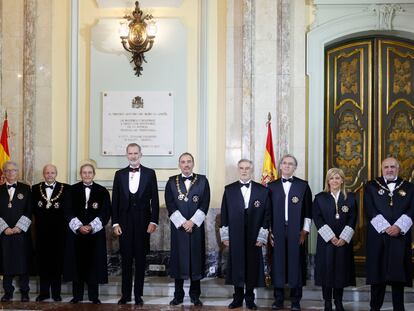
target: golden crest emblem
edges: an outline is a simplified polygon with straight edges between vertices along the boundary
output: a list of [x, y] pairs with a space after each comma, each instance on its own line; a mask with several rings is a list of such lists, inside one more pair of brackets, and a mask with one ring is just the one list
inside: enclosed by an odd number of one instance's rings
[[406, 196], [406, 192], [405, 191], [401, 189], [401, 190], [398, 191], [398, 194], [403, 197]]
[[348, 213], [349, 211], [349, 207], [345, 205], [343, 206], [342, 206], [341, 210], [343, 211], [341, 212]]
[[299, 198], [297, 196], [293, 196], [295, 197], [292, 197], [291, 201], [293, 202], [291, 203], [297, 204], [299, 202]]
[[96, 202], [95, 201], [92, 205], [93, 210], [94, 209], [97, 209], [98, 207], [98, 203]]
[[192, 199], [192, 200], [194, 203], [198, 203], [199, 199], [199, 196], [198, 195], [194, 195]]
[[261, 204], [259, 200], [256, 200], [254, 203], [254, 207], [258, 208], [262, 205]]
[[17, 198], [20, 200], [21, 200], [25, 197], [24, 196], [22, 193], [18, 193], [20, 194], [17, 194]]

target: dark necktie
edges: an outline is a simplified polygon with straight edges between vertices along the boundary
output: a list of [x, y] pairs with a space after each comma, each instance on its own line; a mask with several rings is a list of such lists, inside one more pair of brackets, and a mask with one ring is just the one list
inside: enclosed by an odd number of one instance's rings
[[7, 189], [14, 188], [16, 188], [16, 184], [11, 184], [13, 185], [7, 185]]
[[386, 181], [387, 185], [390, 184], [394, 183], [395, 185], [396, 183], [396, 181], [395, 180], [389, 181], [388, 180]]
[[282, 182], [284, 183], [287, 182], [291, 182], [292, 183], [293, 182], [293, 178], [292, 177], [285, 179], [286, 178], [282, 178]]
[[183, 181], [190, 180], [188, 181], [192, 181], [193, 180], [193, 176], [189, 176], [187, 177], [183, 176]]
[[135, 168], [131, 167], [129, 167], [129, 172], [136, 173], [134, 172], [139, 172], [140, 171], [140, 167]]
[[45, 184], [45, 189], [50, 188], [52, 191], [54, 188], [54, 186], [53, 185], [49, 185]]
[[247, 189], [248, 187], [249, 189], [250, 183], [245, 183], [239, 182], [241, 189], [244, 185]]
[[92, 185], [84, 185], [85, 190], [86, 188], [91, 189], [92, 187]]

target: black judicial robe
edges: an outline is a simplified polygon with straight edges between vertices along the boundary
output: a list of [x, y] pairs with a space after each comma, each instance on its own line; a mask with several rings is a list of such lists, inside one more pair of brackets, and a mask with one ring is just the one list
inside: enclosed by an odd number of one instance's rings
[[45, 187], [45, 183], [41, 182], [32, 187], [32, 209], [34, 217], [35, 239], [36, 259], [38, 274], [43, 277], [50, 277], [55, 278], [61, 276], [63, 272], [64, 251], [68, 224], [64, 217], [64, 210], [70, 207], [70, 190], [69, 185], [60, 182], [56, 182], [51, 197], [51, 206], [47, 207], [47, 197]]
[[[299, 244], [300, 233], [303, 228], [304, 218], [312, 218], [312, 196], [310, 188], [307, 182], [297, 177], [293, 177], [292, 185], [288, 194], [288, 226], [285, 225], [285, 194], [281, 178], [268, 184], [271, 194], [272, 207], [271, 226], [274, 237], [274, 244], [272, 256], [272, 268], [271, 273], [273, 286], [281, 289], [287, 283], [290, 288], [300, 287], [306, 284], [306, 250], [305, 243], [302, 245]], [[285, 240], [287, 240], [288, 262], [286, 260]], [[288, 270], [288, 279], [286, 279], [286, 266]]]
[[[178, 230], [171, 221], [171, 240], [170, 273], [171, 277], [178, 279], [186, 279], [199, 280], [203, 278], [205, 274], [205, 236], [204, 221], [199, 228], [195, 224], [191, 233], [187, 233], [181, 226]], [[186, 188], [180, 173], [180, 175], [171, 176], [166, 184], [165, 195], [165, 200], [167, 209], [170, 217], [177, 209], [181, 213], [183, 217], [189, 220], [195, 213], [199, 209], [207, 215], [210, 201], [210, 190], [207, 178], [203, 175], [197, 174], [192, 174], [198, 178], [191, 187], [187, 196], [189, 201], [178, 200], [179, 195], [176, 184], [176, 177], [178, 176], [178, 183], [182, 193], [186, 193]]]
[[93, 234], [84, 235], [80, 233], [74, 234], [72, 230], [68, 228], [67, 246], [65, 251], [64, 276], [64, 281], [90, 281], [102, 284], [108, 282], [107, 259], [106, 241], [105, 226], [108, 222], [110, 214], [110, 198], [108, 190], [104, 187], [94, 182], [91, 189], [87, 210], [85, 207], [86, 197], [83, 183], [79, 182], [71, 186], [70, 192], [71, 198], [71, 208], [65, 210], [65, 217], [68, 223], [74, 218], [77, 217], [83, 225], [87, 225], [97, 217], [99, 218], [102, 223], [103, 229]]
[[[140, 164], [140, 180], [137, 192], [137, 206], [133, 207], [131, 205], [129, 185], [129, 167], [118, 170], [115, 174], [113, 185], [112, 200], [112, 225], [117, 223], [121, 226], [122, 233], [119, 237], [121, 256], [123, 253], [123, 249], [129, 247], [133, 243], [137, 253], [141, 252], [148, 254], [150, 247], [150, 234], [146, 232], [150, 221], [158, 225], [159, 215], [159, 202], [157, 181], [155, 171]], [[133, 217], [134, 227], [128, 229], [128, 219]]]
[[[367, 221], [366, 265], [367, 277], [367, 284], [381, 284], [393, 282], [402, 282], [407, 286], [412, 286], [411, 237], [411, 229], [403, 235], [392, 237], [385, 233], [378, 233], [370, 222], [374, 217], [380, 214], [392, 225], [404, 214], [408, 215], [414, 222], [414, 185], [411, 183], [398, 178], [396, 184], [397, 189], [393, 191], [392, 205], [390, 205], [391, 199], [389, 195], [388, 187], [384, 181], [383, 176], [367, 183], [365, 189], [364, 204]], [[380, 185], [384, 186], [381, 189]]]
[[[317, 241], [315, 267], [315, 285], [323, 286], [333, 288], [343, 288], [347, 286], [355, 285], [355, 270], [352, 238], [349, 244], [347, 243], [340, 247], [334, 246], [331, 241], [326, 242], [318, 233]], [[331, 193], [325, 192], [321, 192], [315, 196], [312, 209], [312, 214], [314, 222], [318, 230], [324, 225], [328, 225], [332, 230], [338, 239], [343, 229], [348, 226], [355, 230], [357, 215], [357, 205], [354, 193], [347, 193], [347, 199], [341, 192], [338, 199], [338, 207], [339, 219], [335, 218], [336, 211], [335, 200]]]
[[[0, 235], [1, 257], [1, 265], [0, 273], [7, 275], [28, 274], [33, 253], [32, 249], [31, 232], [30, 227], [26, 232], [22, 231], [21, 233], [8, 236], [6, 236], [4, 232]], [[12, 229], [23, 215], [30, 219], [32, 215], [31, 204], [31, 193], [30, 186], [23, 183], [17, 182], [17, 184], [13, 198], [11, 203], [12, 207], [8, 209], [9, 197], [6, 183], [0, 186], [0, 216], [8, 225]]]
[[[226, 226], [229, 230], [229, 255], [227, 263], [226, 278], [226, 284], [242, 287], [246, 284], [246, 288], [265, 287], [263, 255], [262, 254], [262, 247], [255, 246], [260, 228], [268, 229], [269, 225], [271, 204], [268, 189], [260, 184], [253, 181], [251, 183], [251, 193], [247, 210], [245, 212], [245, 203], [241, 192], [239, 180], [225, 187], [221, 208], [221, 226]], [[247, 221], [247, 231], [245, 226], [245, 221]], [[245, 213], [247, 213], [247, 220], [245, 219]]]

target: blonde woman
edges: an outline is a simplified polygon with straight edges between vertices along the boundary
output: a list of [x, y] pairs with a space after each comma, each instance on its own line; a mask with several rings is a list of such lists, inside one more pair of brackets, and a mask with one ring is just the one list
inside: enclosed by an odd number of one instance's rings
[[340, 311], [344, 310], [342, 302], [343, 292], [343, 288], [347, 286], [355, 285], [355, 275], [352, 240], [355, 228], [357, 215], [357, 205], [354, 194], [346, 192], [344, 183], [345, 177], [344, 172], [338, 168], [332, 168], [327, 171], [325, 182], [325, 189], [320, 193], [316, 195], [313, 204], [313, 218], [318, 231], [318, 236], [316, 254], [315, 277], [315, 284], [322, 287], [323, 297], [325, 301], [325, 310], [328, 311], [332, 310], [332, 295], [335, 303], [335, 310]]

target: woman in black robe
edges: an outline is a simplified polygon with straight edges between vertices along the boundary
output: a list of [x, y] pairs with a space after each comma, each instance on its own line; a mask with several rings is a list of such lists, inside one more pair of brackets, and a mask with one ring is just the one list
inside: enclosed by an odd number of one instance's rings
[[342, 170], [337, 168], [331, 168], [327, 173], [325, 180], [325, 187], [324, 191], [316, 195], [313, 204], [313, 218], [318, 231], [318, 236], [316, 252], [315, 279], [315, 285], [322, 286], [323, 297], [325, 301], [325, 310], [329, 311], [332, 310], [332, 293], [334, 299], [336, 310], [339, 311], [344, 310], [342, 302], [343, 292], [344, 287], [355, 285], [355, 274], [352, 238], [355, 229], [357, 214], [357, 206], [354, 193], [346, 193], [344, 181], [345, 176]]

